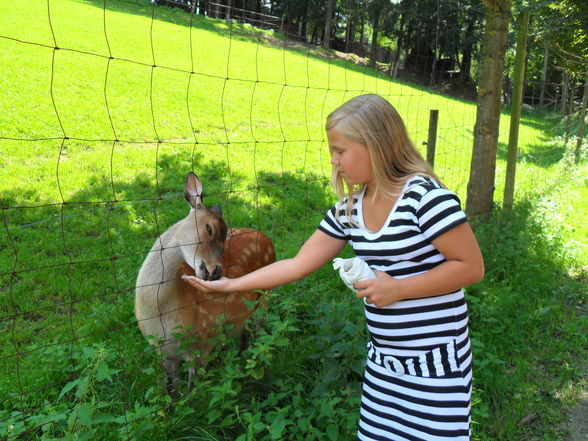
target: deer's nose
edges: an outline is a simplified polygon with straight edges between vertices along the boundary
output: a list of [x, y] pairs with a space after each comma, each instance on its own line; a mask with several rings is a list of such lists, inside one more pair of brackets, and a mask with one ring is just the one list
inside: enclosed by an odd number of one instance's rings
[[212, 275], [212, 280], [217, 280], [221, 278], [223, 273], [222, 266], [217, 264]]

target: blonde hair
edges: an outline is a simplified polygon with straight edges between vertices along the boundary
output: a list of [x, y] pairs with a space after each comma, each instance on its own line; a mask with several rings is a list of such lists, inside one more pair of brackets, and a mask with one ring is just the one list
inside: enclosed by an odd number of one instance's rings
[[[336, 129], [338, 133], [365, 146], [370, 154], [372, 169], [376, 188], [371, 190], [374, 197], [380, 193], [387, 197], [393, 197], [400, 192], [406, 181], [417, 175], [423, 175], [431, 177], [441, 184], [431, 167], [416, 149], [409, 137], [406, 128], [402, 119], [396, 110], [387, 100], [376, 94], [366, 94], [352, 98], [333, 111], [326, 119], [326, 130]], [[341, 203], [344, 196], [348, 197], [346, 211], [347, 219], [351, 218], [350, 214], [353, 207], [353, 196], [355, 191], [364, 188], [355, 188], [351, 185], [347, 185], [338, 172], [337, 167], [333, 165], [331, 180], [331, 184]], [[333, 149], [329, 146], [331, 154]]]

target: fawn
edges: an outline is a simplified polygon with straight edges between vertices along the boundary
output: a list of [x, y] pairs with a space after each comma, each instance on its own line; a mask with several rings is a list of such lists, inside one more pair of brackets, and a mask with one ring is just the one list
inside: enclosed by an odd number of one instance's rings
[[[191, 208], [188, 216], [173, 225], [157, 239], [147, 256], [138, 274], [135, 299], [135, 315], [142, 333], [164, 358], [162, 365], [167, 375], [167, 393], [176, 398], [180, 361], [193, 361], [202, 366], [214, 346], [214, 339], [223, 324], [232, 324], [231, 335], [242, 331], [247, 320], [255, 310], [247, 307], [244, 300], [257, 301], [262, 294], [254, 291], [231, 293], [203, 293], [182, 279], [182, 275], [192, 275], [207, 280], [216, 280], [224, 275], [233, 279], [276, 261], [273, 243], [261, 232], [250, 229], [228, 229], [218, 205], [208, 209], [202, 201], [202, 184], [196, 175], [190, 171], [186, 179], [184, 195]], [[192, 386], [194, 372], [192, 367], [189, 372], [188, 392]]]

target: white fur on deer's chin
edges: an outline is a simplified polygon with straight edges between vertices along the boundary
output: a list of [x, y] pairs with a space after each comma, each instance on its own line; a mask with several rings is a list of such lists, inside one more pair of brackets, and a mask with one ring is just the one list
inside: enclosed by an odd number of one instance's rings
[[194, 271], [194, 275], [198, 278], [203, 279], [202, 274], [198, 274], [198, 269], [202, 263], [202, 260], [194, 259], [195, 251], [194, 247], [188, 246], [181, 246], [181, 252], [183, 259], [188, 266]]

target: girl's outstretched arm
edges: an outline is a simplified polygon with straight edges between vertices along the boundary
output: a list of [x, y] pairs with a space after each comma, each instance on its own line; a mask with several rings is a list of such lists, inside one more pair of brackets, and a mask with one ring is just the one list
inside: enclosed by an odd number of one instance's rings
[[444, 256], [446, 261], [428, 272], [400, 279], [394, 278], [383, 272], [375, 271], [377, 278], [368, 281], [355, 283], [354, 288], [358, 289], [357, 297], [366, 297], [366, 301], [380, 307], [389, 305], [397, 301], [412, 298], [418, 298], [449, 293], [481, 280], [484, 275], [484, 264], [478, 244], [469, 224], [463, 223], [448, 231], [431, 242]]
[[258, 289], [267, 289], [286, 284], [303, 278], [320, 268], [339, 254], [347, 242], [343, 240], [333, 238], [317, 229], [301, 248], [295, 257], [278, 261], [238, 278], [232, 279], [224, 278], [214, 281], [205, 281], [192, 276], [183, 276], [184, 279], [197, 288], [207, 292], [240, 292]]

